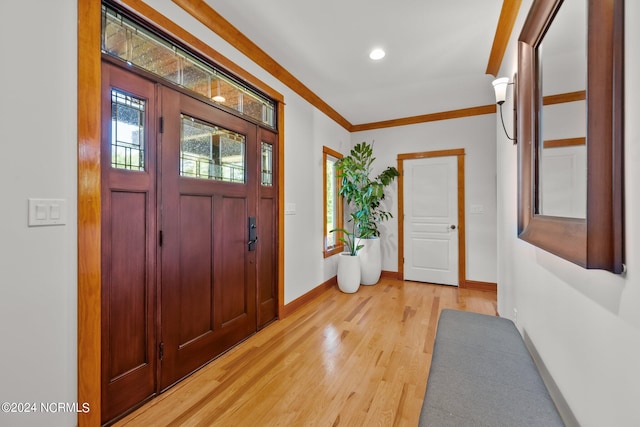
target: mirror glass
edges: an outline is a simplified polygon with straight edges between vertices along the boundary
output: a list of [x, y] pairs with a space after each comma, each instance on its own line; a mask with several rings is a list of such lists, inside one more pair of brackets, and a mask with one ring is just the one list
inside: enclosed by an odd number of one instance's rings
[[[518, 238], [585, 268], [604, 269], [616, 273], [624, 272], [624, 162], [623, 149], [624, 109], [624, 0], [533, 0], [518, 40], [518, 78], [516, 102], [518, 110]], [[581, 156], [570, 147], [581, 145], [586, 149], [587, 166], [581, 165]]]
[[535, 213], [540, 215], [573, 218], [586, 218], [587, 172], [586, 119], [586, 104], [585, 95], [587, 76], [587, 0], [562, 1], [562, 3], [537, 48], [539, 89], [542, 97], [542, 107], [539, 118], [538, 141], [538, 165], [536, 185], [537, 199]]

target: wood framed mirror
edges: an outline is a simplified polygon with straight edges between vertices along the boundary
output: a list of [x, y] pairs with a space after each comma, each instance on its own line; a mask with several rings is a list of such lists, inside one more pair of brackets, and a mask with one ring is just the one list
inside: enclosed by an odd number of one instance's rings
[[[582, 175], [585, 182], [584, 196], [580, 199], [584, 205], [580, 214], [563, 216], [561, 211], [543, 210], [542, 198], [542, 159], [545, 127], [553, 116], [548, 112], [543, 113], [543, 107], [550, 96], [544, 94], [542, 76], [542, 44], [563, 6], [563, 0], [534, 0], [518, 40], [518, 85], [517, 89], [518, 129], [518, 197], [518, 235], [523, 240], [585, 268], [602, 269], [617, 273], [624, 272], [623, 221], [623, 105], [624, 0], [585, 0], [586, 68], [584, 99], [584, 135], [582, 139], [586, 153], [586, 169]], [[555, 94], [556, 100], [564, 94]]]

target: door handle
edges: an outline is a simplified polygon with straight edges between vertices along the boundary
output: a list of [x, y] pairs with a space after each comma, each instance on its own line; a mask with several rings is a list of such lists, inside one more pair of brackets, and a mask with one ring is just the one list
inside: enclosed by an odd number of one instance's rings
[[250, 251], [255, 251], [255, 245], [258, 239], [257, 232], [256, 219], [257, 218], [252, 216], [248, 218], [248, 233], [249, 239], [247, 243], [249, 252]]
[[451, 230], [455, 230], [456, 229], [456, 225], [451, 225], [450, 228]]

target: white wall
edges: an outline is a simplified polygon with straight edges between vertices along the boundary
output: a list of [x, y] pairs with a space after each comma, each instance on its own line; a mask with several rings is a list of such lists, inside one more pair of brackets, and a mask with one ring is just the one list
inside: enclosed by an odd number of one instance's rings
[[[479, 116], [431, 122], [413, 125], [362, 132], [352, 133], [352, 143], [366, 141], [374, 144], [374, 154], [376, 158], [374, 174], [379, 173], [388, 166], [397, 166], [397, 154], [464, 148], [465, 153], [466, 259], [466, 280], [497, 283], [496, 260], [497, 247], [496, 238], [496, 179], [495, 114]], [[397, 209], [397, 179], [386, 192], [385, 203], [395, 217], [380, 226], [383, 260], [383, 270], [398, 271], [398, 232]], [[471, 205], [483, 205], [484, 214], [470, 214]], [[491, 79], [488, 78], [486, 87], [488, 103], [492, 98]]]
[[[52, 2], [27, 0], [19, 2], [0, 2], [0, 15], [4, 18], [0, 29], [0, 50], [3, 56], [0, 77], [3, 86], [0, 107], [0, 144], [2, 148], [2, 166], [0, 170], [0, 341], [0, 402], [70, 403], [76, 401], [76, 290], [77, 286], [76, 221], [76, 127], [76, 45], [77, 0], [63, 0]], [[67, 224], [62, 226], [27, 228], [27, 198], [66, 198], [68, 211]], [[7, 414], [0, 411], [0, 425], [67, 426], [75, 424], [76, 413], [60, 413], [47, 416], [40, 413], [22, 414]]]
[[285, 204], [295, 203], [296, 215], [285, 215], [285, 303], [289, 303], [337, 274], [337, 256], [324, 259], [323, 254], [324, 231], [323, 222], [323, 183], [322, 150], [323, 145], [344, 153], [348, 152], [350, 145], [349, 133], [322, 113], [298, 97], [289, 95], [287, 99], [285, 115]]
[[[626, 1], [625, 154], [625, 169], [626, 263], [628, 270], [627, 275], [615, 275], [602, 271], [585, 270], [518, 239], [516, 235], [517, 152], [498, 130], [497, 139], [498, 203], [498, 308], [502, 316], [513, 318], [517, 309], [517, 323], [522, 332], [528, 335], [578, 422], [584, 426], [640, 426], [640, 366], [638, 359], [640, 348], [640, 229], [636, 220], [640, 215], [640, 167], [640, 123], [636, 119], [640, 114], [640, 86], [636, 78], [640, 73], [640, 28], [635, 24], [640, 18], [640, 3]], [[500, 75], [511, 76], [516, 69], [517, 57], [515, 42], [532, 0], [524, 0]]]

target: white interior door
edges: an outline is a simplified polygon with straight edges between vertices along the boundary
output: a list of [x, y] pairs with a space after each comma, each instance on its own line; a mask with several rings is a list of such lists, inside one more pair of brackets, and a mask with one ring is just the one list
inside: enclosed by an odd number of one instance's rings
[[586, 149], [584, 145], [553, 148], [543, 148], [542, 153], [541, 170], [540, 213], [544, 215], [580, 218], [586, 218], [586, 184], [587, 168]]
[[404, 232], [404, 279], [409, 280], [458, 286], [458, 231], [457, 156], [452, 156], [404, 160], [404, 199], [405, 203]]

